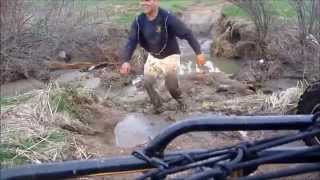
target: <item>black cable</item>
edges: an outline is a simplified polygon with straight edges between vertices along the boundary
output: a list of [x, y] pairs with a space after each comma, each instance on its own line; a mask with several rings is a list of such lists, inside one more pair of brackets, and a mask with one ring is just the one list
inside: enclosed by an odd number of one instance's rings
[[[190, 164], [186, 166], [182, 166], [174, 168], [164, 169], [156, 169], [152, 170], [140, 178], [138, 179], [145, 179], [149, 177], [151, 177], [157, 174], [165, 175], [172, 174], [178, 172], [187, 170], [193, 168], [206, 166], [207, 163], [206, 162], [204, 163], [199, 163], [195, 165], [194, 164]], [[256, 146], [263, 146], [267, 143], [273, 142], [276, 141], [277, 143], [281, 143], [285, 140], [286, 142], [288, 139], [292, 139], [293, 138], [289, 135], [285, 135], [285, 136], [269, 138], [269, 139], [258, 141], [254, 143], [252, 144], [254, 144], [250, 149], [251, 153], [252, 152], [251, 148], [253, 148]], [[216, 151], [218, 150], [211, 150], [214, 152], [210, 153], [202, 153], [199, 155], [193, 155], [199, 157], [194, 157], [195, 160], [205, 159], [213, 156], [222, 154], [228, 152], [228, 150]], [[185, 157], [183, 157], [180, 159], [172, 160], [175, 162], [170, 162], [171, 165], [171, 163], [175, 164], [180, 161], [185, 160]], [[247, 148], [244, 153], [247, 155], [248, 151], [249, 152]], [[216, 160], [212, 161], [216, 163]], [[310, 134], [310, 132], [307, 133]]]
[[[206, 152], [196, 153], [198, 154], [193, 154], [189, 153], [189, 154], [192, 158], [195, 161], [199, 161], [207, 159], [216, 156], [218, 156], [229, 153], [232, 151], [229, 149], [225, 149], [223, 150], [211, 150]], [[180, 155], [180, 158], [174, 159], [176, 160], [169, 161], [169, 164], [172, 165], [184, 165], [187, 164], [180, 161], [186, 160], [185, 156], [184, 155]], [[188, 162], [186, 163], [191, 163], [187, 160]]]
[[172, 174], [190, 169], [196, 168], [199, 167], [212, 165], [223, 160], [226, 160], [230, 158], [231, 156], [230, 154], [226, 154], [219, 157], [215, 158], [211, 160], [206, 160], [205, 162], [201, 163], [198, 162], [190, 164], [183, 166], [181, 166], [169, 169], [162, 169], [152, 170], [148, 172], [148, 173], [137, 179], [138, 180], [143, 180], [148, 178], [151, 177], [158, 175], [162, 177], [167, 175]]
[[311, 131], [305, 132], [300, 132], [296, 134], [284, 137], [284, 138], [279, 139], [262, 144], [254, 146], [253, 145], [250, 149], [251, 152], [255, 152], [259, 151], [276, 146], [282, 145], [285, 144], [298, 140], [306, 138], [315, 136], [319, 134], [320, 134], [320, 127], [319, 129], [315, 129]]
[[[287, 152], [270, 156], [257, 159], [251, 160], [244, 162], [236, 164], [226, 164], [225, 166], [234, 171], [235, 170], [240, 170], [246, 168], [259, 166], [259, 165], [281, 159], [288, 158], [301, 154], [314, 152], [320, 150], [320, 146], [315, 146], [317, 147], [311, 147], [300, 151], [288, 153]], [[206, 172], [200, 173], [190, 177], [191, 178], [187, 178], [187, 180], [199, 180], [208, 178], [216, 176], [221, 174], [217, 174], [217, 172], [221, 173], [222, 170], [219, 166], [219, 168], [215, 168], [212, 170], [207, 170]], [[216, 170], [219, 169], [219, 171]]]
[[261, 175], [245, 177], [239, 178], [239, 180], [266, 180], [275, 178], [286, 177], [294, 175], [302, 174], [307, 173], [315, 172], [320, 171], [320, 163], [314, 163], [316, 164], [311, 164], [303, 165], [292, 168], [286, 169], [279, 171], [273, 172], [269, 172], [265, 174]]
[[[195, 168], [200, 167], [207, 166], [211, 166], [222, 160], [225, 160], [231, 158], [232, 154], [230, 152], [230, 154], [223, 156], [220, 157], [222, 158], [210, 160], [200, 163], [195, 163], [180, 167], [177, 167], [173, 169], [162, 170], [164, 171], [160, 172], [161, 175], [165, 175], [172, 174], [178, 172], [184, 171], [186, 170]], [[243, 149], [239, 148], [237, 153], [235, 159], [229, 162], [232, 163], [237, 163], [241, 161], [243, 159], [244, 155], [245, 154]]]
[[245, 155], [245, 151], [246, 151], [244, 148], [240, 147], [239, 149], [238, 147], [238, 152], [236, 158], [235, 156], [235, 160], [234, 158], [230, 163], [230, 164], [234, 164], [238, 163], [242, 161]]
[[[226, 148], [220, 148], [222, 149], [210, 150], [204, 152], [196, 153], [186, 153], [195, 161], [200, 161], [208, 159], [216, 156], [220, 156], [226, 154], [234, 152], [234, 151], [231, 150]], [[187, 162], [189, 164], [191, 163], [188, 159], [186, 160], [186, 155], [180, 154], [175, 155], [178, 156], [178, 155], [181, 157], [177, 157], [177, 158], [167, 162], [170, 166], [170, 167], [180, 165], [185, 165], [186, 163], [182, 162], [181, 161], [189, 161]], [[138, 178], [137, 179], [137, 180], [144, 179], [151, 177], [161, 172], [166, 170], [163, 168], [157, 168], [159, 169], [155, 169], [151, 170], [142, 176]], [[139, 159], [141, 159], [141, 156], [139, 156]], [[145, 161], [148, 163], [149, 163], [149, 161]], [[152, 159], [151, 157], [150, 159]], [[144, 158], [143, 160], [145, 160]]]
[[187, 180], [199, 180], [208, 179], [214, 177], [220, 176], [226, 173], [220, 168], [222, 167], [217, 167], [211, 170], [207, 170], [201, 173], [196, 174], [191, 176], [191, 177], [184, 179]]
[[316, 122], [320, 122], [318, 120], [319, 117], [320, 119], [320, 112], [316, 112], [312, 118], [312, 121]]
[[314, 152], [319, 151], [320, 151], [320, 146], [313, 146], [315, 147], [310, 147], [299, 151], [291, 152], [290, 153], [286, 152], [269, 156], [263, 157], [256, 159], [251, 160], [233, 165], [231, 165], [233, 170], [237, 170], [246, 168], [251, 167], [258, 166], [262, 164], [268, 163], [274, 161], [287, 158], [293, 157], [301, 154]]
[[287, 134], [285, 135], [284, 135], [272, 137], [265, 139], [254, 141], [252, 141], [254, 142], [250, 144], [253, 146], [263, 144], [269, 142], [280, 139], [290, 136], [290, 133], [289, 135]]
[[[282, 137], [275, 137], [263, 140], [257, 141], [251, 144], [249, 143], [245, 143], [251, 148], [246, 147], [242, 152], [246, 156], [249, 154], [253, 154], [257, 152], [274, 146], [278, 146], [284, 144], [315, 135], [320, 134], [320, 129], [316, 129], [308, 132], [299, 132], [298, 134], [281, 136]], [[190, 161], [187, 160], [185, 156], [181, 156], [181, 158], [174, 159], [168, 164], [172, 165], [182, 164], [181, 160], [186, 162], [183, 163], [189, 163], [188, 165], [165, 169], [166, 168], [161, 168], [150, 171], [141, 178], [143, 179], [157, 175], [165, 175], [172, 174], [178, 172], [187, 170], [192, 168], [201, 167], [205, 166], [209, 164], [217, 163], [216, 157], [212, 162], [208, 161], [193, 163], [190, 164]], [[294, 156], [296, 153], [300, 154], [301, 152], [295, 152], [292, 154], [288, 153], [272, 156], [264, 157], [257, 159], [252, 160], [242, 163], [238, 164], [239, 167], [241, 165], [245, 167], [250, 166], [250, 167], [257, 166], [266, 162], [277, 159], [281, 158]], [[217, 150], [210, 150], [208, 151], [190, 155], [189, 153], [188, 156], [196, 161], [198, 161], [214, 157], [222, 154], [230, 153], [231, 151], [224, 147], [221, 151]], [[219, 172], [227, 170], [231, 164], [229, 161], [228, 166], [222, 165], [220, 168]], [[212, 173], [207, 172], [208, 176], [212, 177]], [[207, 153], [211, 151], [213, 153]], [[237, 166], [233, 167], [236, 168]]]

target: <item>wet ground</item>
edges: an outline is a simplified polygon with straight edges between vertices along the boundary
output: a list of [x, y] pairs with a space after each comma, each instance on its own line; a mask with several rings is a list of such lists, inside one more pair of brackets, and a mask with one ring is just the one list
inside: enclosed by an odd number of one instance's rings
[[[119, 88], [107, 88], [101, 85], [100, 79], [90, 72], [69, 71], [65, 72], [56, 72], [54, 77], [59, 84], [75, 84], [93, 90], [101, 101], [96, 106], [92, 106], [95, 114], [95, 119], [88, 119], [87, 125], [98, 132], [91, 135], [82, 131], [74, 136], [84, 145], [85, 151], [93, 157], [102, 157], [116, 155], [130, 154], [132, 150], [143, 146], [156, 136], [164, 129], [176, 122], [182, 121], [187, 118], [208, 115], [242, 115], [247, 114], [251, 110], [262, 105], [263, 101], [257, 103], [247, 107], [245, 111], [234, 111], [231, 106], [226, 103], [228, 107], [218, 107], [213, 105], [230, 100], [236, 100], [248, 96], [255, 96], [255, 93], [247, 89], [247, 86], [229, 78], [229, 75], [236, 73], [240, 70], [240, 64], [238, 60], [229, 60], [218, 58], [210, 58], [210, 46], [211, 42], [209, 34], [203, 34], [199, 39], [202, 49], [206, 56], [208, 61], [206, 65], [210, 73], [203, 75], [196, 74], [197, 68], [194, 63], [195, 56], [192, 50], [185, 41], [181, 42], [182, 57], [181, 70], [180, 74], [181, 78], [180, 84], [187, 97], [189, 107], [188, 112], [184, 113], [176, 110], [176, 102], [172, 100], [164, 88], [160, 89], [161, 95], [165, 98], [167, 111], [159, 115], [155, 115], [151, 113], [151, 105], [145, 91], [140, 87], [141, 76], [137, 76], [130, 85]], [[257, 132], [236, 131], [234, 132], [212, 132], [190, 133], [179, 137], [169, 146], [169, 150], [178, 149], [215, 148], [227, 145], [239, 143], [240, 141], [253, 140], [269, 137], [279, 133], [274, 131], [264, 132], [261, 131]], [[10, 84], [0, 87], [8, 92], [6, 96], [21, 89], [25, 92], [23, 82], [13, 86], [13, 91]], [[293, 82], [288, 82], [279, 88], [285, 88], [292, 87]], [[280, 81], [275, 81], [269, 86], [279, 86]], [[239, 106], [244, 104], [235, 104]]]

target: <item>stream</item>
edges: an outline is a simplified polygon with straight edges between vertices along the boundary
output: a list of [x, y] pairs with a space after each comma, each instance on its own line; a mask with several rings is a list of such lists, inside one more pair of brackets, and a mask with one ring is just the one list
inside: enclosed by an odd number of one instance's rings
[[[129, 148], [137, 146], [145, 143], [149, 140], [153, 138], [165, 128], [175, 122], [167, 120], [168, 115], [153, 115], [143, 112], [128, 112], [126, 116], [116, 125], [113, 131], [114, 135], [115, 143], [114, 145], [118, 147]], [[205, 38], [198, 38], [207, 61], [205, 65], [210, 72], [224, 72], [227, 74], [233, 74], [240, 71], [240, 64], [238, 60], [233, 60], [221, 58], [213, 57], [210, 56], [210, 48], [212, 41], [207, 37]], [[76, 70], [62, 70], [62, 72], [55, 72], [56, 80], [60, 84], [78, 84], [90, 89], [94, 89], [98, 91], [101, 82], [99, 78], [94, 77], [92, 73], [88, 72], [80, 72]], [[148, 99], [143, 89], [135, 87], [137, 86], [135, 85], [142, 81], [142, 76], [138, 76], [132, 83], [132, 85], [122, 88], [119, 92], [119, 89], [114, 89], [109, 92], [104, 89], [100, 90], [106, 94], [119, 98], [119, 102], [125, 102], [129, 104], [139, 101], [143, 103]], [[1, 97], [8, 96], [12, 96], [33, 90], [46, 87], [44, 84], [36, 80], [31, 79], [28, 79], [6, 84], [1, 86]], [[197, 72], [197, 68], [195, 64], [195, 55], [192, 49], [186, 41], [179, 41], [182, 54], [179, 74], [182, 75], [190, 73]], [[174, 114], [176, 121], [178, 121], [197, 114]], [[244, 138], [247, 138], [247, 133], [240, 131], [240, 135]], [[206, 136], [208, 135], [199, 133], [199, 136]], [[278, 85], [278, 82], [273, 84]]]
[[[173, 123], [165, 120], [165, 115], [160, 116], [144, 114], [145, 113], [129, 113], [123, 120], [117, 124], [114, 130], [116, 146], [128, 148], [133, 147], [144, 144], [149, 140], [153, 138], [160, 133], [162, 129]], [[208, 38], [200, 38], [199, 41], [203, 52], [207, 60], [205, 66], [208, 68], [209, 72], [220, 72], [222, 71], [229, 74], [237, 73], [240, 69], [240, 63], [236, 60], [228, 60], [221, 58], [211, 58], [210, 53], [210, 48], [212, 41]], [[180, 67], [180, 75], [197, 72], [198, 71], [197, 67], [195, 63], [195, 56], [194, 52], [191, 48], [186, 41], [180, 41], [181, 58]], [[140, 75], [133, 81], [133, 85], [125, 88], [119, 96], [119, 98], [127, 96], [136, 97], [136, 98], [143, 97], [140, 94], [144, 93], [143, 90], [135, 88], [134, 84], [139, 83], [142, 79]], [[200, 114], [181, 114], [177, 119], [177, 121], [184, 119], [188, 117], [199, 115]], [[204, 138], [208, 134], [202, 133], [195, 133], [198, 137], [201, 136]], [[246, 132], [240, 132], [241, 135], [246, 136]], [[201, 113], [201, 117], [205, 114]], [[116, 93], [120, 93], [117, 90]]]
[[[240, 70], [240, 64], [239, 60], [233, 59], [228, 59], [221, 57], [212, 57], [210, 53], [211, 43], [212, 45], [212, 39], [209, 38], [211, 37], [201, 37], [203, 38], [198, 38], [201, 48], [202, 51], [206, 59], [206, 64], [204, 65], [208, 68], [209, 72], [224, 72], [227, 74], [235, 74], [239, 72]], [[197, 72], [197, 67], [195, 63], [195, 55], [193, 50], [185, 40], [180, 40], [179, 42], [181, 53], [181, 59], [180, 70], [181, 68], [180, 74], [184, 74], [188, 73]]]

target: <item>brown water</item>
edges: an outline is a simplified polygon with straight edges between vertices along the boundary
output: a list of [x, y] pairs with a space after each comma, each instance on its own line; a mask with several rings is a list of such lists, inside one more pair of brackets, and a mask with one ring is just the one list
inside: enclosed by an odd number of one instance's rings
[[235, 74], [239, 72], [240, 70], [240, 61], [235, 59], [229, 59], [222, 57], [215, 57], [207, 56], [207, 59], [213, 62], [214, 65], [218, 67], [221, 71], [226, 73], [229, 74]]
[[[203, 54], [204, 54], [207, 62], [205, 66], [209, 69], [210, 72], [224, 72], [228, 74], [235, 74], [239, 72], [240, 70], [240, 61], [236, 59], [229, 59], [221, 57], [212, 57], [210, 54], [210, 49], [212, 41], [211, 39], [207, 38], [199, 38], [199, 40]], [[183, 69], [181, 74], [196, 72], [197, 68], [195, 62], [195, 56], [194, 52], [191, 47], [190, 47], [186, 41], [180, 41], [180, 47], [182, 56], [181, 57], [181, 65], [182, 69]]]

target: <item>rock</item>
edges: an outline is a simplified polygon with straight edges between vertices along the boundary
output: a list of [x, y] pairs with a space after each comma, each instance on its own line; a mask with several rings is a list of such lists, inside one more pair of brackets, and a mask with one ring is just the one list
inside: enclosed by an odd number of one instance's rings
[[88, 76], [88, 79], [82, 83], [81, 83], [84, 88], [89, 89], [96, 89], [100, 86], [101, 82], [100, 78], [89, 78]]
[[273, 92], [274, 91], [270, 88], [266, 88], [262, 89], [262, 92], [265, 94], [272, 94]]
[[12, 96], [14, 96], [28, 92], [33, 90], [45, 88], [45, 84], [42, 82], [35, 79], [24, 79], [4, 84], [0, 86], [1, 90], [0, 93], [1, 97]]
[[236, 75], [236, 79], [241, 81], [252, 82], [256, 82], [257, 79], [255, 77], [251, 71], [241, 71]]
[[84, 125], [81, 121], [72, 119], [66, 114], [56, 114], [54, 120], [55, 125], [61, 128], [62, 129], [84, 135], [96, 135], [100, 132], [88, 126]]
[[220, 84], [216, 91], [216, 92], [220, 93], [218, 92], [224, 92], [228, 91], [231, 87], [230, 85], [226, 85], [222, 84], [221, 86]]
[[60, 50], [62, 51], [59, 51], [57, 58], [58, 61], [63, 61], [67, 63], [69, 63], [70, 62], [72, 57], [71, 56], [68, 52], [67, 54], [64, 50]]
[[84, 88], [94, 90], [98, 89], [101, 85], [101, 79], [96, 77], [95, 78], [93, 73], [76, 71], [70, 71], [63, 74], [62, 74], [55, 79], [55, 82], [62, 86], [66, 85], [70, 85], [76, 87], [80, 86]]

